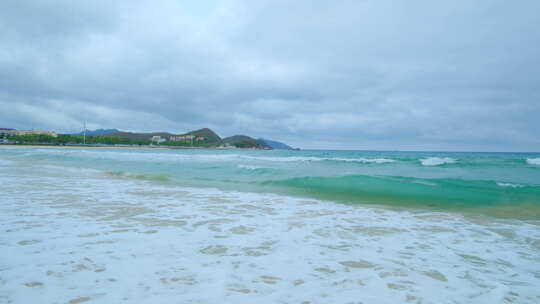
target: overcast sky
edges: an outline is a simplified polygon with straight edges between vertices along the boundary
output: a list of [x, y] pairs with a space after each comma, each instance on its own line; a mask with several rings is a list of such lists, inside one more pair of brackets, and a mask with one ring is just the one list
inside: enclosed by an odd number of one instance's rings
[[89, 128], [117, 128], [122, 130], [183, 132], [209, 126], [222, 136], [241, 134], [284, 141], [297, 147], [312, 148], [477, 151], [540, 151], [540, 1], [469, 1], [388, 1], [384, 0], [324, 1], [145, 1], [1, 0], [0, 5], [0, 126], [21, 129], [50, 129], [60, 132], [80, 131], [85, 120]]

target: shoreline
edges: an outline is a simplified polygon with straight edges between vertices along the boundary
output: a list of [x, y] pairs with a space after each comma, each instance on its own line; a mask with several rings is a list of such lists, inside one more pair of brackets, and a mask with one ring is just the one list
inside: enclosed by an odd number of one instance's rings
[[[206, 187], [210, 186], [223, 190], [235, 190], [241, 192], [259, 193], [264, 192], [284, 195], [292, 197], [314, 199], [345, 204], [390, 208], [394, 210], [414, 210], [426, 212], [445, 212], [461, 214], [478, 214], [492, 217], [525, 220], [534, 220], [540, 225], [540, 208], [536, 203], [540, 194], [538, 186], [533, 180], [529, 183], [520, 181], [487, 179], [483, 180], [467, 179], [456, 185], [455, 181], [439, 177], [429, 179], [404, 176], [397, 180], [368, 174], [361, 171], [351, 173], [338, 171], [329, 175], [315, 169], [310, 176], [308, 169], [321, 167], [325, 169], [342, 168], [346, 163], [327, 162], [329, 155], [307, 156], [277, 155], [269, 159], [266, 155], [232, 158], [228, 155], [222, 159], [220, 154], [241, 154], [247, 149], [225, 152], [218, 152], [219, 148], [191, 148], [183, 152], [158, 152], [172, 149], [166, 146], [86, 145], [43, 145], [5, 144], [6, 155], [17, 154], [40, 154], [48, 155], [57, 150], [71, 149], [92, 151], [91, 147], [107, 151], [103, 162], [124, 159], [124, 155], [109, 154], [115, 150], [129, 152], [129, 157], [125, 160], [131, 160], [133, 174], [126, 174], [137, 179], [160, 181], [166, 180], [168, 185], [177, 184], [177, 180], [190, 181], [189, 185]], [[385, 168], [392, 173], [393, 164], [360, 162], [356, 164], [348, 162], [346, 168], [362, 170], [376, 166], [378, 172]], [[182, 171], [168, 171], [160, 172], [162, 160], [172, 164], [180, 162], [194, 170], [184, 177]], [[402, 166], [409, 166], [413, 169], [428, 172], [433, 171], [433, 167], [423, 167], [417, 162], [403, 162]], [[209, 170], [200, 160], [207, 161], [226, 162], [228, 165]], [[139, 162], [143, 163], [148, 162], [158, 166], [147, 167], [147, 171], [138, 169]], [[209, 178], [203, 182], [191, 182], [190, 178], [202, 176]], [[433, 187], [440, 187], [442, 194], [433, 194]], [[160, 156], [146, 155], [153, 149]], [[223, 172], [228, 172], [231, 177], [223, 179]], [[336, 155], [336, 160], [342, 160], [343, 155]], [[522, 160], [523, 168], [531, 167]], [[290, 167], [291, 161], [299, 166]], [[275, 157], [283, 157], [284, 163]], [[214, 169], [219, 175], [213, 176]], [[206, 152], [195, 149], [211, 150]], [[324, 161], [310, 162], [315, 159]], [[93, 153], [89, 157], [97, 158]], [[444, 169], [444, 165], [435, 170]], [[176, 154], [183, 154], [179, 159]], [[114, 167], [113, 163], [106, 166]]]
[[117, 145], [68, 145], [38, 144], [0, 144], [0, 147], [28, 147], [51, 148], [104, 148], [111, 149], [109, 148], [130, 149], [147, 149], [170, 150], [199, 150], [197, 149], [206, 150], [238, 150], [236, 149], [245, 150], [265, 150], [263, 149], [254, 149], [232, 148], [206, 147], [185, 147], [177, 146], [179, 147], [171, 146], [148, 146], [143, 145], [139, 146]]

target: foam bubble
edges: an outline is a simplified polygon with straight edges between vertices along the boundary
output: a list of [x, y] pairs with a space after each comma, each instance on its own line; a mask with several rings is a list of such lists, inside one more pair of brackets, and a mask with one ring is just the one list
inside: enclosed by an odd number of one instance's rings
[[[408, 298], [427, 303], [453, 302], [498, 303], [510, 299], [515, 303], [533, 303], [540, 295], [537, 287], [537, 260], [538, 244], [529, 240], [540, 238], [539, 226], [517, 221], [490, 220], [483, 217], [475, 220], [449, 213], [403, 212], [261, 193], [245, 193], [207, 188], [192, 188], [160, 185], [142, 180], [89, 175], [83, 179], [66, 176], [47, 175], [47, 169], [37, 177], [33, 171], [18, 171], [15, 178], [0, 169], [0, 182], [10, 190], [0, 208], [0, 221], [10, 223], [10, 231], [5, 233], [0, 259], [5, 266], [2, 273], [4, 295], [0, 298], [12, 303], [30, 303], [39, 298], [48, 303], [91, 301], [98, 303], [135, 302], [141, 298], [153, 303], [185, 302], [232, 303], [318, 302], [321, 298], [326, 303], [370, 302], [383, 293], [388, 303], [399, 303]], [[132, 287], [110, 292], [111, 285]]]
[[428, 157], [430, 158], [422, 159], [420, 161], [423, 166], [435, 166], [447, 164], [451, 164], [456, 162], [456, 159], [451, 158], [447, 157], [442, 157], [444, 158], [438, 157]]

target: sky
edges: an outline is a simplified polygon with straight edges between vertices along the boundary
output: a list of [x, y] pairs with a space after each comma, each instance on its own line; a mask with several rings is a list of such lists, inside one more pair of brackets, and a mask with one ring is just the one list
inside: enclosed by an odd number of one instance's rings
[[61, 133], [81, 131], [85, 120], [89, 129], [108, 128], [136, 131], [168, 131], [176, 134], [208, 126], [223, 137], [240, 134], [283, 141], [296, 147], [326, 149], [473, 151], [540, 151], [540, 1], [467, 0], [445, 1], [418, 0], [258, 1], [179, 1], [144, 1], [1, 0], [0, 5], [0, 127], [54, 130]]

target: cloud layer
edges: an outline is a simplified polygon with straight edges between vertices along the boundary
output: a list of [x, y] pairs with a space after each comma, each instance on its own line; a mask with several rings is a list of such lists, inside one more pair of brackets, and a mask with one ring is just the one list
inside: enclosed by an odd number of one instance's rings
[[27, 1], [5, 0], [0, 5], [0, 127], [52, 129], [62, 132], [79, 130], [86, 119], [90, 128], [117, 128], [129, 130], [181, 132], [202, 127], [211, 127], [223, 136], [239, 133], [282, 140], [306, 148], [529, 151], [540, 151], [540, 59], [540, 20], [537, 16], [540, 2], [531, 0], [512, 4], [505, 1], [385, 1], [194, 1], [104, 1]]

